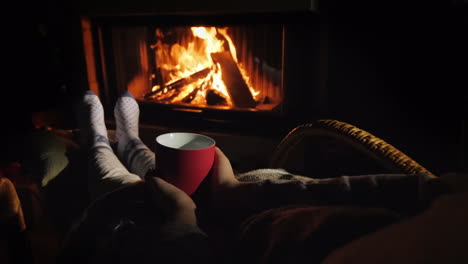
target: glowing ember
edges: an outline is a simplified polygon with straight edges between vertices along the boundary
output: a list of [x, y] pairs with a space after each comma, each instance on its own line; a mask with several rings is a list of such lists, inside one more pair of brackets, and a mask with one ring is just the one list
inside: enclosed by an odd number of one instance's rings
[[[199, 105], [226, 105], [231, 107], [236, 105], [236, 98], [232, 98], [233, 94], [239, 96], [238, 92], [234, 92], [232, 87], [226, 87], [226, 78], [223, 79], [223, 73], [226, 74], [226, 65], [237, 65], [237, 74], [242, 81], [241, 88], [244, 87], [252, 101], [261, 93], [255, 90], [251, 84], [245, 70], [238, 61], [235, 45], [228, 34], [228, 28], [204, 27], [191, 27], [189, 31], [182, 27], [170, 32], [164, 32], [160, 29], [156, 30], [157, 43], [150, 47], [155, 51], [155, 59], [158, 70], [158, 84], [153, 86], [152, 91], [146, 96], [161, 102], [174, 103], [187, 103]], [[223, 61], [213, 61], [213, 54], [227, 54], [231, 55], [218, 57]], [[238, 80], [233, 81], [231, 76], [231, 83], [239, 84]], [[229, 71], [233, 71], [231, 66]]]

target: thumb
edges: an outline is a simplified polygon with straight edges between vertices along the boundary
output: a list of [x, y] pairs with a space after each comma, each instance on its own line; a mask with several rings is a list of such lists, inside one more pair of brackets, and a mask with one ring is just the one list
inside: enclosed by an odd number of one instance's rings
[[222, 185], [233, 185], [239, 183], [235, 176], [233, 171], [232, 166], [229, 160], [221, 150], [217, 146], [215, 149], [215, 157], [213, 166], [212, 183], [215, 187]]

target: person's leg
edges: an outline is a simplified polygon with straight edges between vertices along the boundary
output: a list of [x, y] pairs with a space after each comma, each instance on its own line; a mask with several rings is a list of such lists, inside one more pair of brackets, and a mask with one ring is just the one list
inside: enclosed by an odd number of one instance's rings
[[123, 163], [131, 172], [136, 174], [143, 178], [149, 170], [155, 169], [155, 153], [148, 148], [141, 140], [139, 137], [139, 109], [138, 104], [132, 95], [129, 92], [125, 92], [117, 101], [114, 110], [114, 115], [116, 122], [116, 130], [117, 154]]
[[82, 140], [83, 147], [88, 148], [89, 188], [90, 198], [94, 199], [103, 194], [130, 183], [143, 180], [138, 176], [130, 173], [122, 164], [114, 153], [108, 141], [107, 131], [104, 120], [104, 113], [102, 105], [98, 97], [93, 93], [88, 91], [83, 97], [77, 109], [78, 119]]

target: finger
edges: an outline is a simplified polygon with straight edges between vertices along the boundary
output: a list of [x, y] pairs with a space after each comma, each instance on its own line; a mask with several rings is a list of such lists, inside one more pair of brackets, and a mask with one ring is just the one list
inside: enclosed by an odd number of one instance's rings
[[228, 158], [226, 156], [221, 150], [219, 147], [215, 147], [215, 152], [216, 156], [221, 163], [229, 163], [229, 167], [230, 166], [230, 162]]
[[218, 175], [233, 174], [234, 174], [232, 168], [231, 164], [229, 160], [221, 150], [217, 147], [215, 149], [215, 158], [213, 168], [214, 166], [214, 173]]

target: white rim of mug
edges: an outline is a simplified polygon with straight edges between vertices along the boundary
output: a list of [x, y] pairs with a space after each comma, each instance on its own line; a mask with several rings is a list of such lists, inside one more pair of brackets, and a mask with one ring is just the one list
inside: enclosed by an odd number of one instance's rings
[[[212, 138], [208, 136], [202, 134], [186, 132], [168, 132], [170, 133], [165, 133], [160, 135], [156, 137], [156, 143], [160, 145], [171, 149], [188, 151], [199, 150], [209, 148], [216, 145], [216, 141]], [[205, 147], [196, 149], [184, 149], [172, 147], [161, 143], [159, 140], [161, 137], [170, 135], [171, 134], [182, 134], [193, 135], [206, 138], [212, 142], [211, 144]]]

